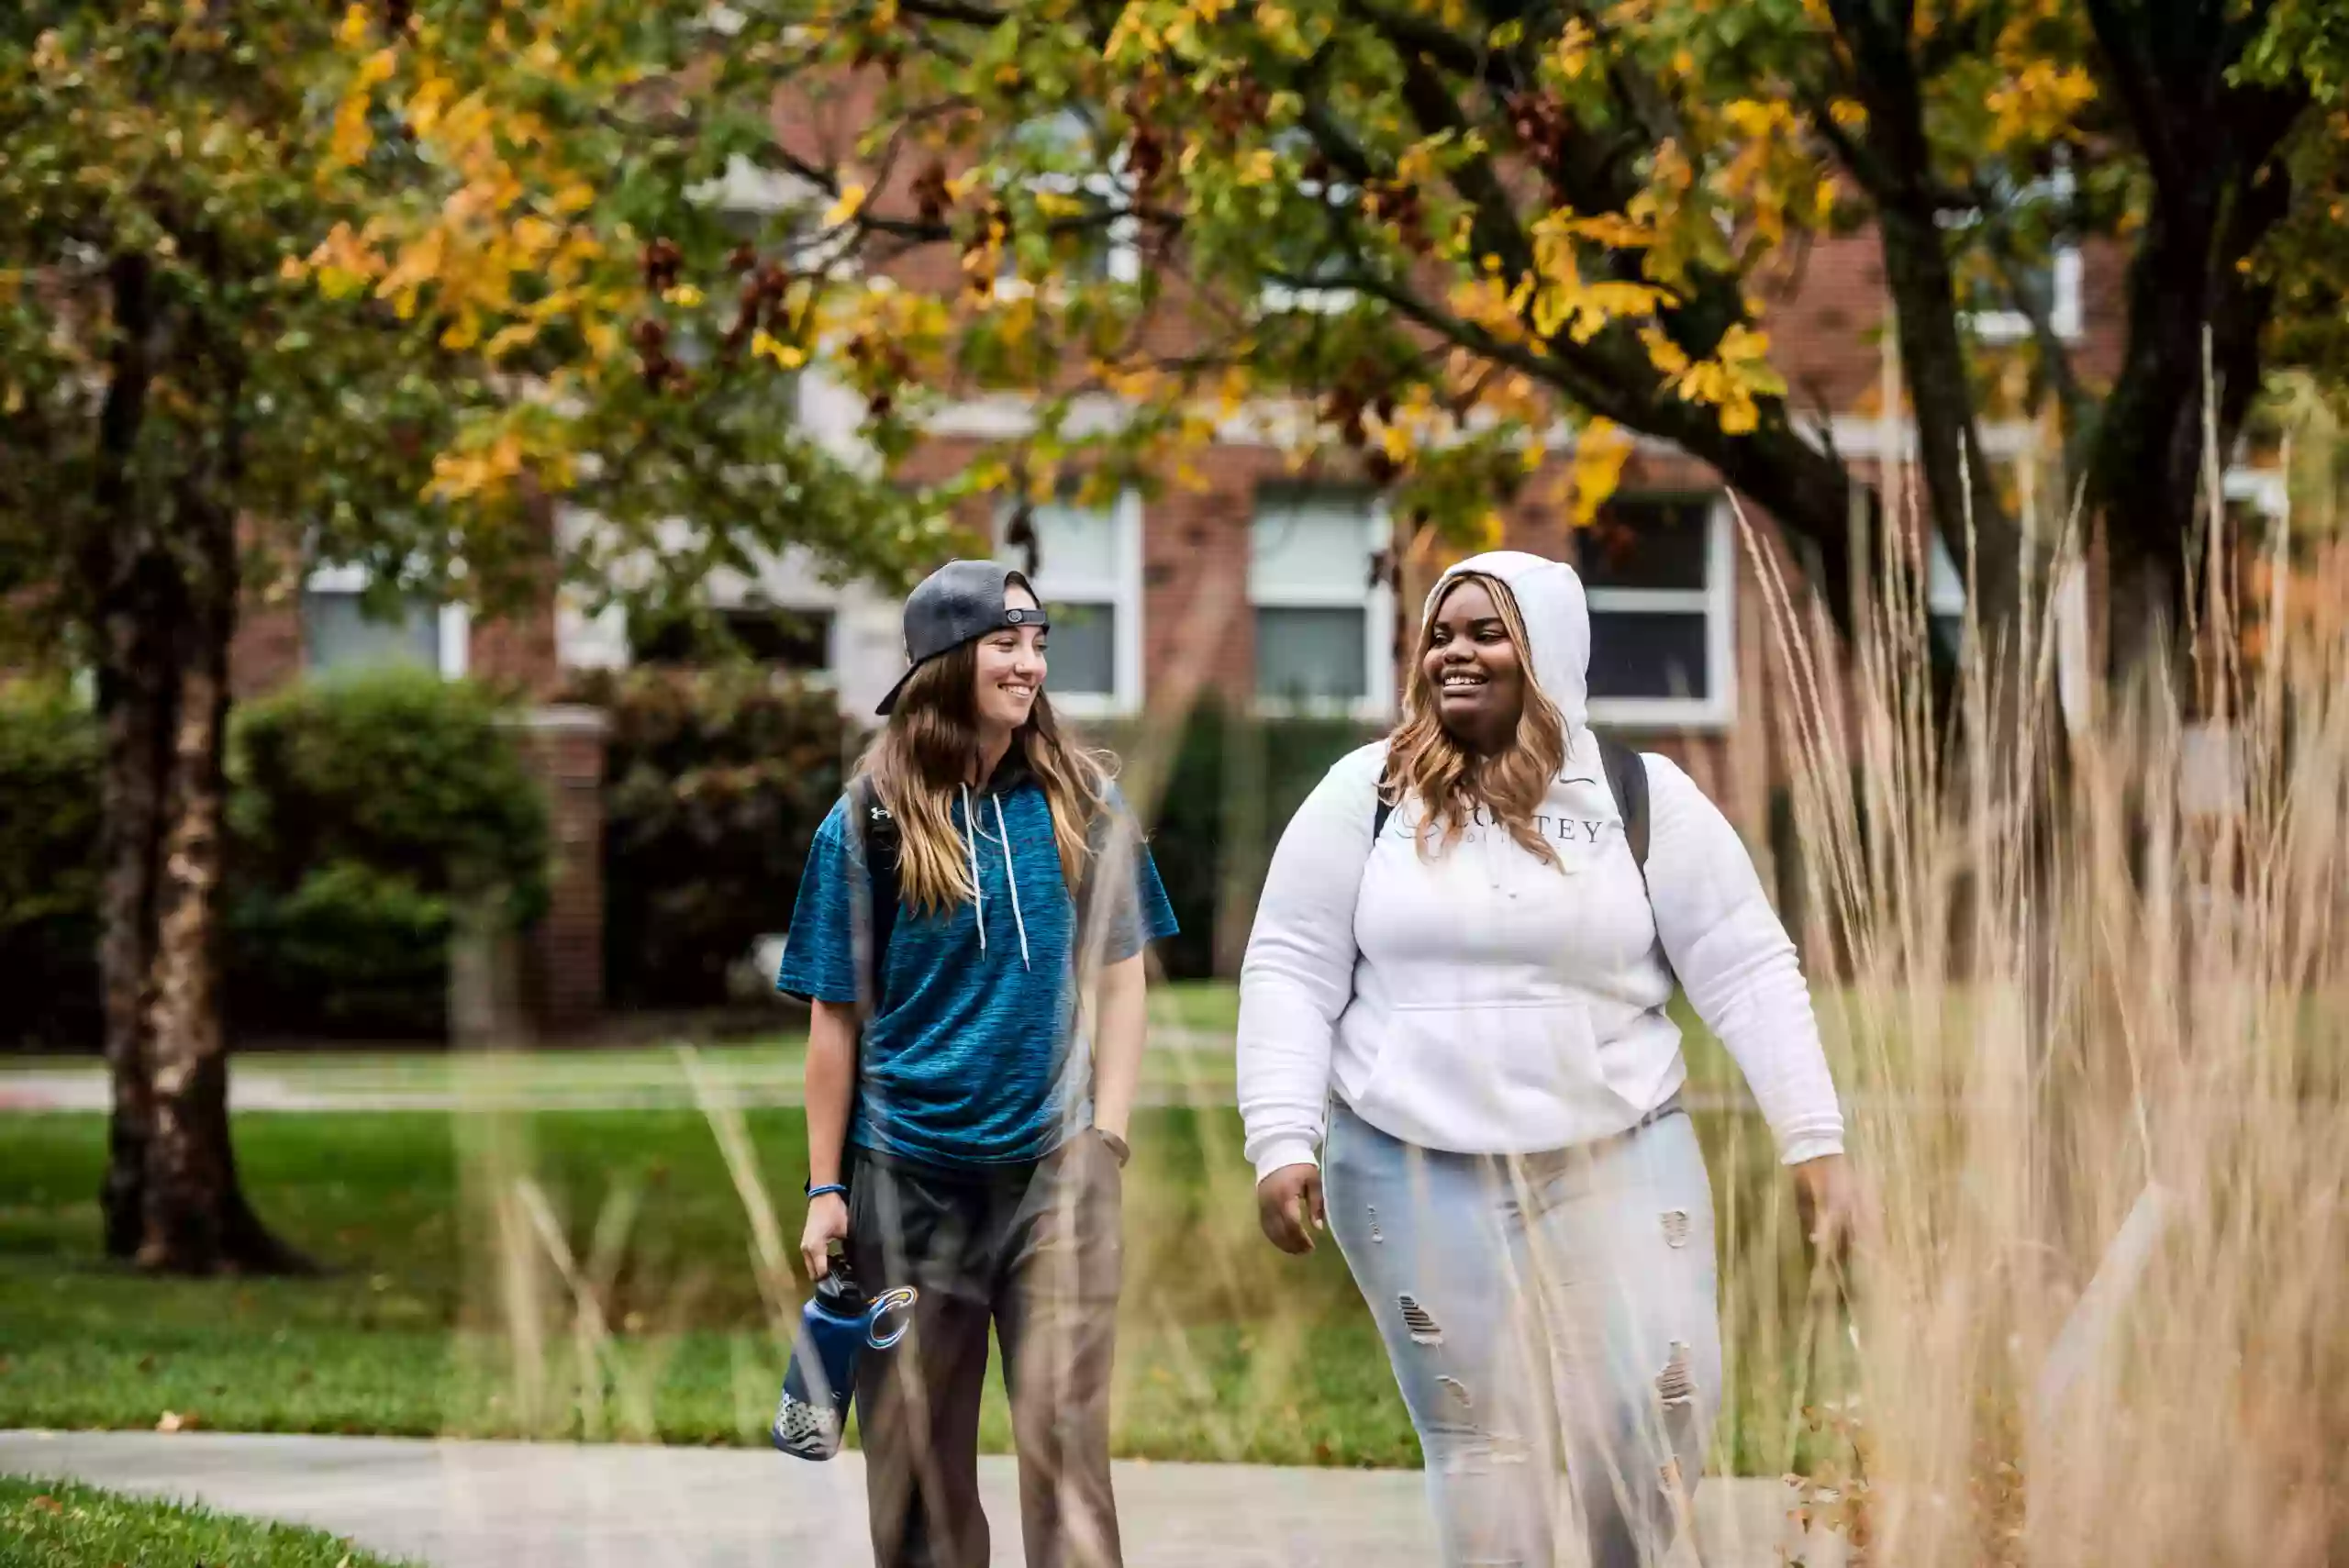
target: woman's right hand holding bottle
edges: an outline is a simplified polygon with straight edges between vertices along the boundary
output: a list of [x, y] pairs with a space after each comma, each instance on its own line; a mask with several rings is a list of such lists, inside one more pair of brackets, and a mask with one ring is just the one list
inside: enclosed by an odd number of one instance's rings
[[800, 1244], [802, 1261], [811, 1282], [824, 1279], [831, 1270], [829, 1250], [832, 1241], [844, 1241], [849, 1233], [849, 1215], [844, 1196], [838, 1193], [826, 1193], [810, 1199]]

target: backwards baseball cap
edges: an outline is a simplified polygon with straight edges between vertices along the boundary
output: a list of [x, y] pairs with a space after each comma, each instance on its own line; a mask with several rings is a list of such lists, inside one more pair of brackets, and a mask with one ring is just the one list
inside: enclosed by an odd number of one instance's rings
[[1008, 627], [1049, 628], [1049, 620], [1041, 607], [1006, 607], [1007, 588], [1015, 583], [1027, 587], [1026, 577], [1013, 569], [993, 561], [958, 560], [945, 564], [918, 585], [906, 602], [903, 616], [904, 640], [909, 666], [877, 706], [876, 713], [890, 715], [906, 683], [922, 664], [958, 647]]

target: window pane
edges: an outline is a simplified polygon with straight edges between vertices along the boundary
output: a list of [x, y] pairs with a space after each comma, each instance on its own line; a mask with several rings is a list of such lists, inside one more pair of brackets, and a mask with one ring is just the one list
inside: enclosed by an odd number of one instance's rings
[[1586, 586], [1681, 590], [1704, 589], [1708, 581], [1711, 503], [1709, 498], [1619, 496], [1603, 506], [1591, 527], [1577, 535], [1576, 566]]
[[306, 589], [300, 598], [306, 667], [315, 673], [403, 664], [439, 668], [440, 644], [438, 606], [410, 600], [394, 619], [373, 619], [362, 613], [362, 599], [359, 594]]
[[1711, 694], [1707, 651], [1708, 618], [1703, 613], [1598, 612], [1592, 614], [1589, 695], [1599, 698], [1709, 698]]
[[1368, 695], [1365, 608], [1304, 608], [1259, 607], [1255, 613], [1257, 695], [1265, 698], [1292, 701], [1324, 699], [1357, 700]]
[[1962, 616], [1966, 601], [1965, 582], [1946, 542], [1937, 530], [1929, 530], [1928, 539], [1926, 595], [1929, 611], [1937, 616]]
[[1259, 603], [1292, 594], [1367, 593], [1375, 542], [1370, 496], [1344, 491], [1272, 489], [1259, 496], [1252, 530], [1251, 594]]
[[[1034, 536], [1033, 574], [1050, 595], [1053, 590], [1084, 592], [1114, 589], [1121, 578], [1121, 556], [1115, 508], [1081, 507], [1063, 500], [1034, 506], [1030, 516]], [[1025, 572], [1031, 570], [1028, 550], [1004, 539], [996, 558]], [[1012, 518], [1008, 513], [998, 527], [1008, 531]]]
[[1116, 609], [1112, 604], [1056, 601], [1050, 605], [1051, 626], [1047, 640], [1047, 691], [1065, 695], [1112, 695], [1115, 691]]

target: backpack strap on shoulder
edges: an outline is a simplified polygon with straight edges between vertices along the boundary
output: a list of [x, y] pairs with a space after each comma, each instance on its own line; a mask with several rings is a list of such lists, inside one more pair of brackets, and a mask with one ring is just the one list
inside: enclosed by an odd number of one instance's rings
[[1602, 770], [1623, 824], [1627, 844], [1645, 884], [1650, 839], [1649, 782], [1644, 763], [1638, 751], [1609, 735], [1594, 731], [1600, 755]]
[[900, 900], [900, 833], [896, 820], [880, 797], [869, 775], [857, 777], [850, 793], [853, 827], [861, 839], [867, 882], [867, 920], [860, 969], [861, 1008], [867, 1017], [880, 1008], [886, 958]]

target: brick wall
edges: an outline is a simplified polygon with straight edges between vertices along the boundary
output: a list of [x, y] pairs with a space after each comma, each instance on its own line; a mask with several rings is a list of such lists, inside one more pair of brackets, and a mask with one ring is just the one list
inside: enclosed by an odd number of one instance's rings
[[238, 627], [230, 647], [229, 675], [233, 700], [242, 701], [272, 692], [298, 677], [303, 668], [303, 641], [298, 603], [290, 592], [275, 595], [250, 590], [239, 608]]
[[541, 1031], [559, 1035], [590, 1024], [602, 1010], [604, 985], [601, 788], [604, 774], [607, 721], [600, 710], [573, 706], [539, 707], [516, 720], [528, 762], [547, 790], [551, 858], [548, 911], [522, 945], [520, 993], [526, 1010]]
[[472, 678], [534, 700], [551, 700], [563, 684], [557, 646], [555, 594], [551, 573], [540, 589], [528, 601], [494, 617], [473, 617], [470, 630], [467, 673]]

